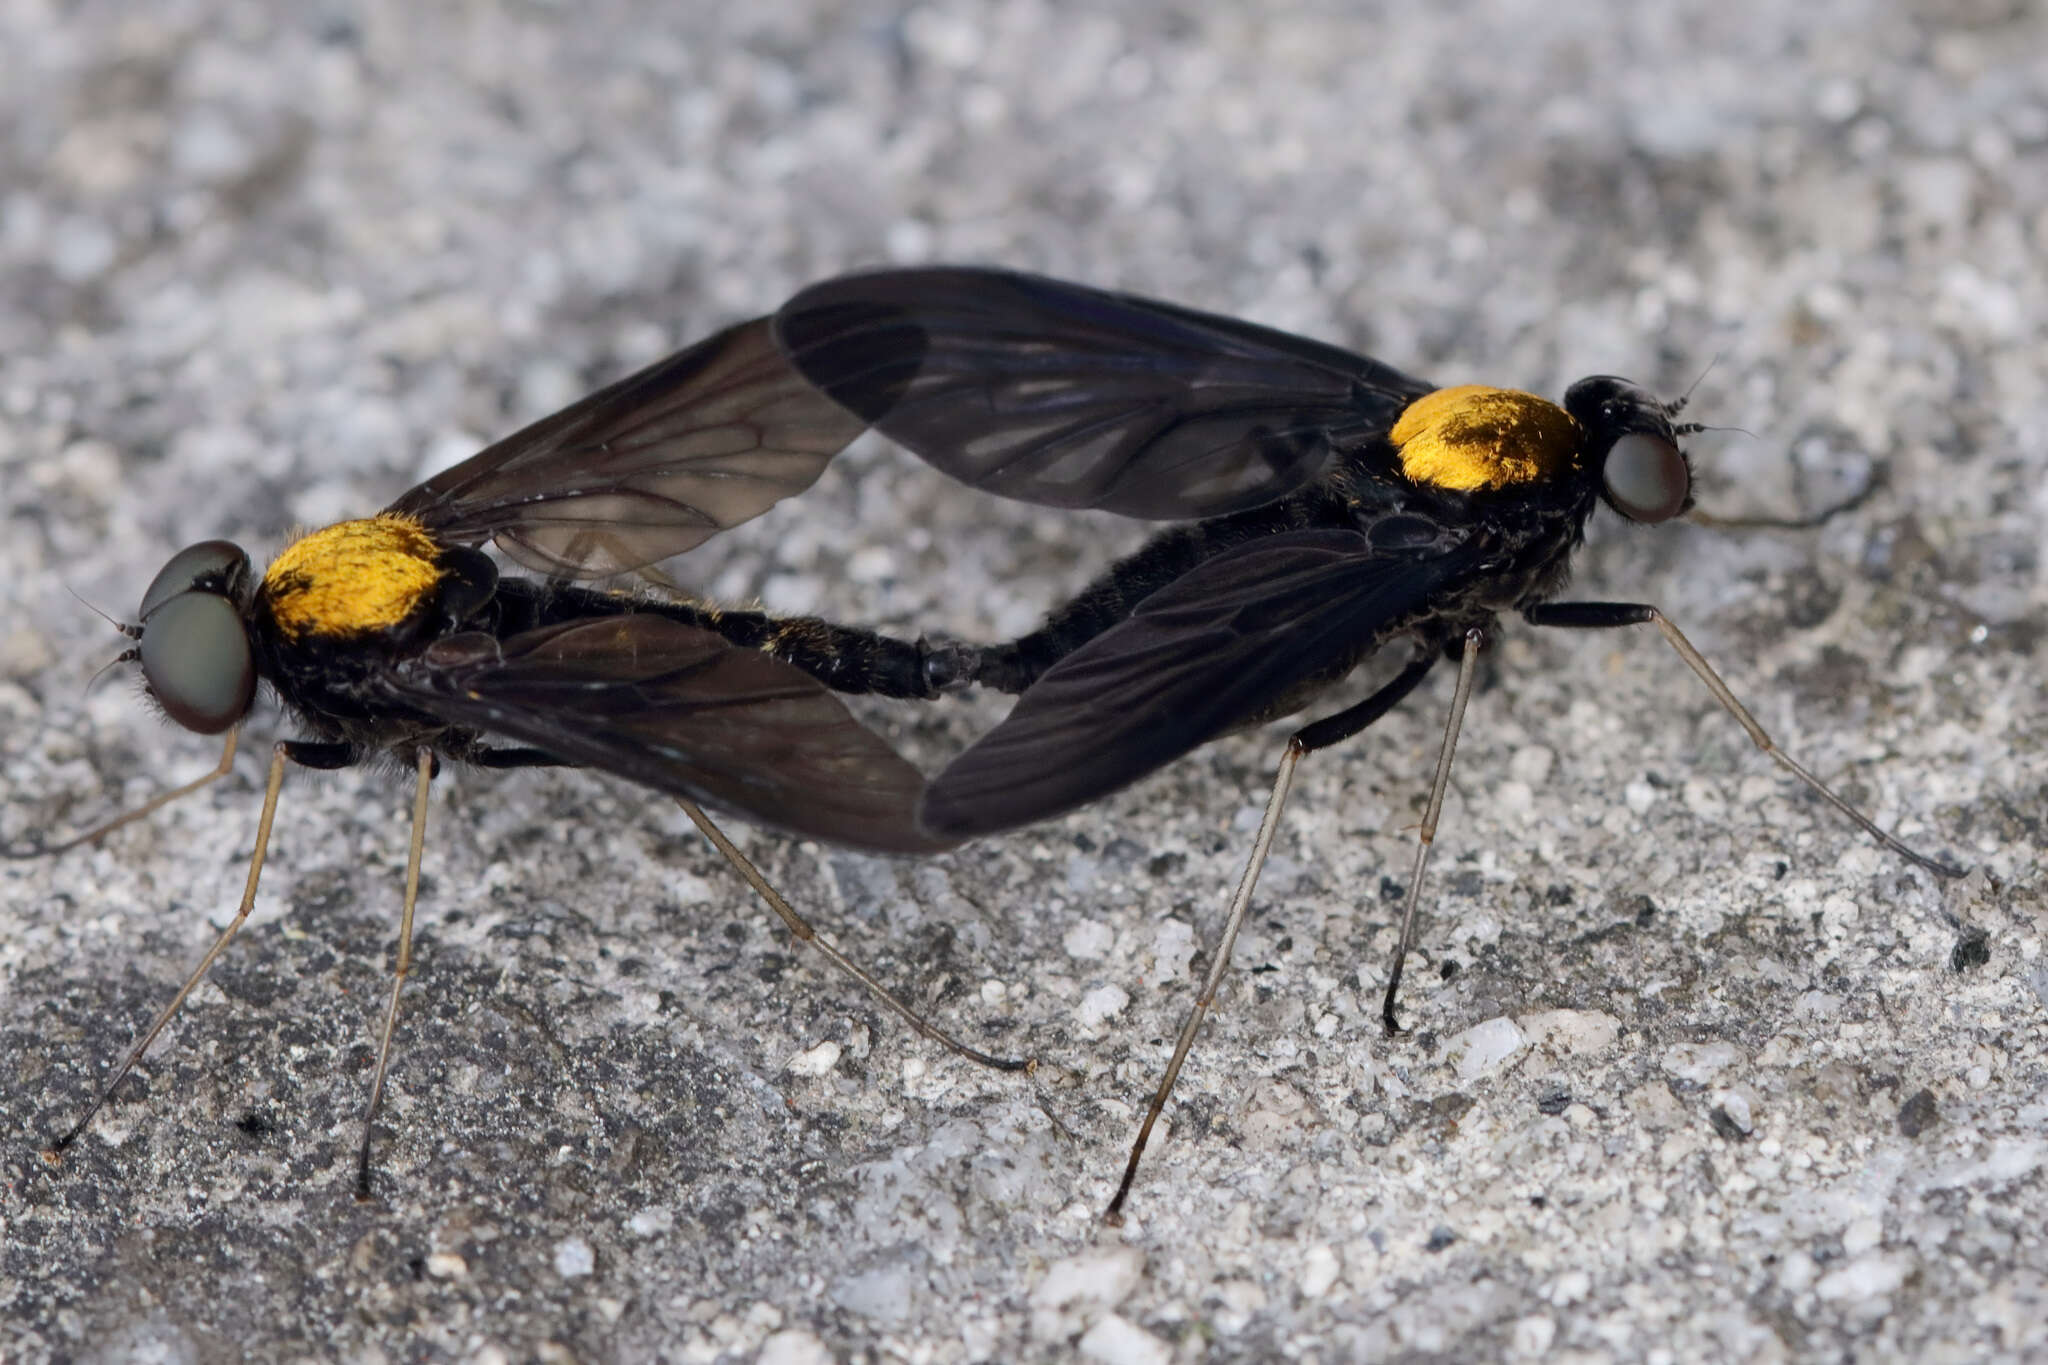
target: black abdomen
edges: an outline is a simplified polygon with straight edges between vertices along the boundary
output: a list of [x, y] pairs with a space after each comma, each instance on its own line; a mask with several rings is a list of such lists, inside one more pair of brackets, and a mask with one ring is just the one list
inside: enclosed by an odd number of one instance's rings
[[799, 668], [837, 692], [928, 700], [941, 694], [928, 663], [933, 650], [921, 640], [911, 641], [809, 617], [781, 617], [754, 610], [727, 610], [705, 602], [599, 591], [568, 585], [548, 585], [525, 579], [501, 579], [489, 629], [501, 638], [537, 627], [567, 621], [637, 613], [652, 614], [716, 633], [736, 645], [765, 651]]

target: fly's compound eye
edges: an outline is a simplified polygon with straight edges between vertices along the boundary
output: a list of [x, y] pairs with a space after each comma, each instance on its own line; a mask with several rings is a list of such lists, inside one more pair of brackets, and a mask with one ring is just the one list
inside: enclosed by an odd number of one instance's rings
[[228, 729], [248, 713], [255, 689], [255, 661], [239, 607], [249, 577], [249, 560], [240, 548], [226, 541], [208, 541], [187, 548], [170, 559], [144, 593], [140, 614], [142, 625], [137, 651], [148, 690], [174, 722], [197, 733], [214, 734]]
[[219, 734], [239, 721], [249, 711], [255, 687], [255, 669], [250, 645], [239, 611], [226, 597], [203, 591], [186, 591], [161, 602], [145, 621], [137, 650], [148, 689], [175, 723], [200, 734]]
[[187, 547], [172, 557], [154, 578], [142, 598], [139, 619], [146, 624], [155, 610], [175, 595], [194, 590], [216, 594], [240, 604], [247, 584], [250, 566], [248, 556], [240, 547], [224, 540], [210, 540]]
[[1615, 439], [1603, 466], [1604, 493], [1610, 504], [1629, 519], [1641, 523], [1658, 523], [1675, 517], [1685, 509], [1690, 495], [1690, 474], [1684, 457], [1674, 443], [1656, 434], [1630, 431]]

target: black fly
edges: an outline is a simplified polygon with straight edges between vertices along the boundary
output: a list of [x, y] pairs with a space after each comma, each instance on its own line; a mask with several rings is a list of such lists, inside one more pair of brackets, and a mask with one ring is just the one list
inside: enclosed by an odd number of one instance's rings
[[1207, 976], [1145, 1118], [1107, 1216], [1118, 1218], [1145, 1145], [1225, 969], [1300, 757], [1361, 732], [1412, 691], [1441, 657], [1459, 668], [1382, 1006], [1386, 1028], [1397, 1031], [1394, 1003], [1476, 659], [1507, 611], [1535, 625], [1587, 629], [1653, 624], [1761, 750], [1895, 853], [1945, 877], [1957, 870], [1906, 848], [1780, 750], [1675, 626], [1648, 603], [1557, 601], [1588, 517], [1600, 501], [1634, 523], [1665, 523], [1691, 508], [1691, 476], [1676, 410], [1619, 377], [1580, 379], [1557, 405], [1531, 394], [1479, 385], [1439, 388], [1362, 355], [1236, 320], [1029, 275], [970, 268], [921, 268], [842, 277], [802, 291], [774, 319], [778, 340], [803, 374], [861, 418], [944, 472], [976, 488], [1037, 504], [1183, 521], [1113, 567], [1029, 636], [933, 659], [934, 686], [984, 685], [1021, 695], [1008, 717], [940, 772], [918, 806], [921, 829], [947, 841], [989, 834], [1052, 817], [1115, 791], [1219, 736], [1295, 712], [1382, 648], [1401, 648], [1407, 664], [1372, 696], [1293, 733]]
[[[707, 806], [761, 825], [856, 848], [908, 854], [944, 847], [916, 822], [924, 776], [848, 713], [833, 691], [930, 698], [946, 664], [924, 645], [808, 618], [777, 618], [681, 598], [579, 586], [579, 581], [643, 571], [807, 488], [862, 425], [793, 372], [761, 319], [738, 325], [593, 394], [408, 491], [378, 515], [313, 531], [288, 545], [258, 578], [245, 551], [226, 541], [206, 541], [175, 554], [144, 593], [126, 660], [140, 661], [146, 692], [171, 720], [195, 732], [228, 736], [214, 771], [73, 839], [25, 850], [26, 857], [89, 842], [227, 774], [259, 684], [267, 685], [308, 736], [275, 744], [245, 891], [232, 921], [50, 1155], [77, 1138], [244, 922], [254, 900], [286, 764], [331, 770], [390, 754], [417, 774], [396, 967], [358, 1159], [358, 1194], [368, 1194], [370, 1136], [383, 1088], [411, 943], [430, 782], [442, 758], [494, 769], [588, 765], [671, 795], [789, 926], [928, 1035], [985, 1064], [1020, 1069], [941, 1035], [800, 919], [703, 813]], [[545, 579], [504, 576], [479, 547], [486, 542]]]

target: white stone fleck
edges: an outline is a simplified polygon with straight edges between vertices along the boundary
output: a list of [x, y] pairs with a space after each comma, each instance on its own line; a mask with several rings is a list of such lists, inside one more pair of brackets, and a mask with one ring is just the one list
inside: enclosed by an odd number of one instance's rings
[[1614, 1044], [1621, 1032], [1621, 1022], [1613, 1016], [1602, 1011], [1561, 1009], [1535, 1012], [1517, 1017], [1516, 1022], [1533, 1044], [1567, 1055], [1597, 1052]]
[[1553, 1305], [1563, 1307], [1582, 1302], [1591, 1291], [1591, 1277], [1587, 1271], [1575, 1269], [1566, 1271], [1556, 1277], [1549, 1286], [1545, 1297]]
[[1539, 788], [1546, 782], [1553, 768], [1555, 757], [1554, 751], [1545, 745], [1526, 745], [1518, 750], [1510, 758], [1508, 770], [1511, 777], [1532, 787]]
[[1682, 785], [1682, 798], [1688, 811], [1706, 825], [1717, 826], [1725, 823], [1727, 815], [1727, 803], [1717, 788], [1705, 781], [1697, 778], [1689, 778]]
[[1721, 1090], [1714, 1092], [1712, 1103], [1720, 1109], [1741, 1133], [1748, 1134], [1754, 1131], [1755, 1123], [1751, 1101], [1747, 1093], [1740, 1090]]
[[[1193, 928], [1186, 922], [1177, 918], [1162, 920], [1155, 929], [1152, 950], [1160, 975], [1167, 977], [1176, 977], [1184, 975], [1195, 951]], [[2048, 987], [2044, 987], [2044, 997], [2048, 997]]]
[[1313, 1299], [1322, 1297], [1338, 1282], [1342, 1272], [1341, 1264], [1334, 1250], [1328, 1244], [1318, 1244], [1305, 1253], [1303, 1269], [1299, 1281], [1300, 1292], [1307, 1298]]
[[1493, 801], [1502, 812], [1525, 818], [1535, 812], [1534, 792], [1528, 783], [1511, 779], [1498, 782], [1493, 789]]
[[1084, 1028], [1095, 1029], [1124, 1010], [1131, 1001], [1128, 993], [1113, 983], [1090, 989], [1082, 998], [1075, 1010], [1077, 1020]]
[[756, 1358], [760, 1365], [832, 1365], [833, 1357], [827, 1345], [813, 1333], [802, 1329], [789, 1329], [772, 1334], [764, 1340]]
[[1079, 1340], [1078, 1349], [1082, 1357], [1110, 1365], [1168, 1365], [1172, 1358], [1171, 1348], [1165, 1342], [1112, 1312], [1097, 1320]]
[[1904, 1257], [1872, 1253], [1856, 1258], [1819, 1279], [1814, 1292], [1825, 1301], [1860, 1301], [1887, 1297], [1895, 1292], [1905, 1281], [1908, 1263]]
[[1666, 1049], [1658, 1059], [1666, 1071], [1681, 1080], [1704, 1084], [1723, 1071], [1742, 1062], [1742, 1052], [1727, 1042], [1702, 1044], [1676, 1044]]
[[589, 1243], [580, 1237], [571, 1237], [556, 1244], [553, 1260], [555, 1271], [565, 1279], [581, 1278], [592, 1274], [595, 1268], [594, 1252]]
[[1069, 956], [1083, 960], [1100, 959], [1108, 954], [1114, 942], [1114, 932], [1109, 926], [1098, 921], [1082, 920], [1069, 929], [1062, 939], [1063, 948]]
[[1555, 1320], [1547, 1316], [1530, 1315], [1517, 1320], [1512, 1328], [1510, 1348], [1514, 1354], [1522, 1356], [1540, 1356], [1548, 1352], [1556, 1337], [1557, 1327]]
[[1446, 1044], [1446, 1057], [1461, 1081], [1471, 1081], [1493, 1073], [1528, 1045], [1528, 1038], [1513, 1020], [1502, 1016], [1482, 1022], [1451, 1037]]
[[636, 1235], [642, 1237], [654, 1237], [669, 1231], [673, 1225], [673, 1212], [665, 1206], [649, 1206], [634, 1213], [628, 1220], [628, 1228]]
[[1878, 1248], [1883, 1243], [1883, 1226], [1879, 1219], [1867, 1216], [1851, 1221], [1842, 1233], [1842, 1243], [1845, 1254], [1853, 1258]]
[[785, 1069], [795, 1075], [817, 1078], [830, 1073], [836, 1066], [842, 1055], [842, 1048], [836, 1041], [826, 1040], [790, 1058], [785, 1064]]
[[1029, 1296], [1032, 1335], [1039, 1341], [1070, 1337], [1088, 1322], [1120, 1304], [1135, 1288], [1143, 1272], [1143, 1256], [1133, 1247], [1113, 1247], [1090, 1251], [1052, 1264]]
[[851, 581], [867, 585], [883, 583], [897, 574], [896, 557], [893, 551], [884, 546], [868, 546], [856, 551], [847, 561], [847, 576]]
[[880, 1323], [899, 1323], [910, 1315], [914, 1296], [914, 1285], [911, 1270], [900, 1262], [890, 1262], [840, 1280], [831, 1290], [831, 1298], [843, 1308]]
[[1863, 108], [1862, 94], [1855, 82], [1845, 77], [1836, 77], [1821, 82], [1813, 95], [1813, 108], [1822, 118], [1832, 123], [1846, 123]]

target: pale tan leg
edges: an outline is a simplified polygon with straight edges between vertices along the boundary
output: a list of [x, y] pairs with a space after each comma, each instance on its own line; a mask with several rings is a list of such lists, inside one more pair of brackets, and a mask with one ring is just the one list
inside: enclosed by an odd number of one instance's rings
[[923, 1036], [976, 1063], [997, 1070], [1014, 1072], [1034, 1070], [1036, 1060], [999, 1058], [983, 1052], [952, 1037], [892, 995], [872, 974], [859, 966], [813, 929], [788, 903], [697, 804], [681, 798], [675, 798], [688, 817], [749, 884], [758, 896], [777, 914], [798, 942], [811, 947], [863, 986]]
[[1652, 623], [1727, 712], [1744, 728], [1754, 744], [1783, 768], [1888, 849], [1935, 874], [1952, 878], [1964, 875], [1963, 870], [1918, 853], [1884, 830], [1780, 749], [1697, 650], [1658, 608], [1644, 603], [1608, 602], [1545, 602], [1525, 608], [1522, 615], [1533, 625], [1570, 629], [1610, 629]]
[[230, 773], [238, 741], [239, 729], [231, 729], [227, 734], [221, 758], [215, 769], [193, 781], [153, 797], [140, 806], [86, 831], [52, 845], [40, 845], [18, 850], [6, 850], [0, 856], [22, 859], [54, 855], [94, 840], [147, 816], [155, 811], [220, 779]]
[[1400, 935], [1383, 999], [1382, 1020], [1389, 1033], [1400, 1032], [1393, 1009], [1407, 953], [1411, 947], [1413, 926], [1419, 902], [1421, 885], [1436, 831], [1456, 745], [1475, 676], [1477, 658], [1484, 644], [1484, 632], [1477, 629], [1467, 631], [1451, 710], [1430, 795], [1418, 837], [1418, 845], [1405, 903]]
[[382, 1030], [378, 1058], [369, 1103], [365, 1114], [359, 1151], [356, 1199], [362, 1202], [370, 1200], [370, 1154], [373, 1126], [381, 1103], [393, 1045], [400, 995], [411, 965], [413, 921], [423, 854], [428, 802], [435, 761], [431, 749], [422, 745], [416, 753], [416, 784], [411, 835], [393, 984]]
[[1229, 964], [1235, 941], [1247, 916], [1257, 879], [1266, 859], [1300, 759], [1307, 750], [1297, 737], [1286, 746], [1253, 848], [1227, 912], [1225, 928], [1194, 1005], [1180, 1033], [1165, 1072], [1149, 1104], [1118, 1187], [1104, 1214], [1104, 1222], [1112, 1226], [1122, 1225], [1122, 1207], [1132, 1187], [1141, 1157]]
[[[234, 917], [195, 967], [169, 1004], [159, 1013], [104, 1086], [82, 1118], [44, 1150], [44, 1159], [54, 1164], [83, 1131], [186, 1000], [250, 914], [264, 864], [286, 763], [286, 746], [281, 743], [274, 747], [254, 848], [242, 898]], [[167, 795], [84, 838], [90, 838], [129, 821], [224, 773], [235, 745], [231, 734], [220, 771]]]
[[1775, 742], [1732, 693], [1723, 680], [1682, 633], [1661, 612], [1653, 610], [1652, 620], [1670, 645], [1702, 681], [1718, 702], [1736, 719], [1759, 749], [1891, 851], [1938, 875], [1953, 878], [1964, 875], [1963, 870], [1918, 853], [1879, 826], [1779, 748]]
[[[1228, 967], [1239, 932], [1247, 916], [1259, 873], [1268, 855], [1298, 762], [1307, 754], [1350, 738], [1375, 722], [1414, 690], [1434, 664], [1433, 652], [1418, 655], [1402, 672], [1365, 700], [1302, 728], [1288, 742], [1251, 852], [1226, 915], [1226, 925], [1213, 960], [1160, 1083], [1156, 1089], [1130, 1153], [1122, 1179], [1103, 1217], [1111, 1227], [1122, 1224], [1121, 1210], [1131, 1190], [1142, 1154]], [[1466, 671], [1479, 648], [1484, 635], [1476, 630], [1467, 634]], [[1454, 714], [1460, 714], [1470, 685], [1468, 679], [1459, 695]]]

